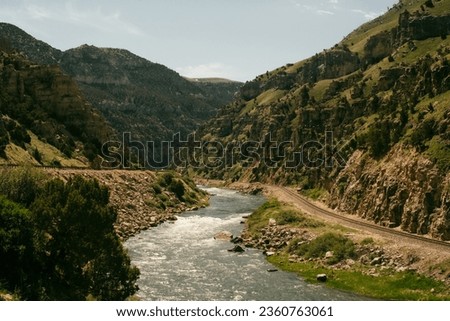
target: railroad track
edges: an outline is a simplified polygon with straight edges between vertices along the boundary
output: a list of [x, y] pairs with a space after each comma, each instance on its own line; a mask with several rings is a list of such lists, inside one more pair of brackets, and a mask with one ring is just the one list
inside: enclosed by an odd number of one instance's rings
[[336, 219], [339, 221], [343, 221], [353, 226], [354, 226], [386, 235], [401, 237], [405, 239], [412, 240], [424, 244], [438, 246], [444, 250], [450, 251], [450, 244], [449, 242], [428, 238], [413, 234], [396, 230], [371, 223], [350, 218], [320, 207], [307, 200], [306, 198], [291, 190], [285, 187], [277, 186], [280, 189], [300, 203], [303, 209], [311, 214], [323, 216]]

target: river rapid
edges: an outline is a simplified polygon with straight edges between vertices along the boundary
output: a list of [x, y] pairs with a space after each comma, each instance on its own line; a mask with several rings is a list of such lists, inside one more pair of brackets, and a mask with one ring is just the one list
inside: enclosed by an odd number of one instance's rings
[[285, 301], [300, 301], [319, 300], [323, 301], [342, 300], [364, 300], [363, 298], [319, 285], [308, 284], [294, 274], [280, 271], [276, 272], [267, 272], [275, 267], [267, 262], [261, 251], [254, 249], [248, 249], [243, 253], [238, 254], [227, 251], [234, 246], [231, 242], [215, 240], [213, 235], [222, 231], [228, 231], [237, 237], [243, 230], [243, 215], [248, 215], [264, 202], [264, 198], [260, 196], [243, 195], [235, 191], [213, 188], [203, 188], [213, 195], [207, 208], [181, 214], [176, 222], [165, 223], [150, 230], [142, 232], [125, 243], [133, 263], [141, 270], [141, 276], [138, 282], [140, 290], [137, 294], [142, 300], [177, 301], [228, 301], [232, 300]]

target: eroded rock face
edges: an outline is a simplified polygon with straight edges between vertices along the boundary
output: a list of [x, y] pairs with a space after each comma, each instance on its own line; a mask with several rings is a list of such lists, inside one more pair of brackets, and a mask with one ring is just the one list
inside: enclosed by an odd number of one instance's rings
[[450, 240], [450, 176], [448, 173], [443, 184], [443, 191], [441, 195], [440, 208], [437, 212], [431, 226], [430, 230], [433, 237], [438, 238], [445, 240]]
[[430, 234], [435, 237], [446, 240], [450, 239], [449, 188], [450, 173], [443, 177], [433, 163], [415, 151], [405, 148], [393, 149], [382, 161], [376, 161], [366, 156], [360, 151], [356, 151], [350, 159], [346, 167], [339, 175], [331, 191], [328, 204], [335, 209], [360, 216], [385, 226], [396, 227], [400, 226], [404, 230], [412, 233], [423, 234]]
[[444, 37], [450, 34], [450, 15], [438, 16], [432, 16], [424, 14], [411, 14], [407, 11], [406, 11], [399, 15], [399, 23], [398, 27], [392, 29], [384, 32], [379, 33], [369, 38], [364, 48], [364, 57], [369, 64], [380, 60], [393, 53], [396, 48], [412, 40], [423, 40], [435, 37]]
[[16, 121], [26, 129], [31, 131], [69, 156], [77, 147], [75, 142], [80, 142], [86, 145], [97, 145], [90, 149], [95, 153], [99, 153], [99, 145], [114, 136], [113, 130], [105, 120], [83, 97], [76, 83], [56, 65], [40, 65], [29, 61], [19, 54], [0, 51], [0, 90], [1, 94], [0, 101], [0, 115], [4, 115]]

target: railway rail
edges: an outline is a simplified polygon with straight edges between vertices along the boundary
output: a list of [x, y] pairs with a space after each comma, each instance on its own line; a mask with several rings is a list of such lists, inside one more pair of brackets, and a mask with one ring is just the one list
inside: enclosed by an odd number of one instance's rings
[[406, 240], [414, 241], [423, 245], [430, 245], [437, 246], [443, 250], [450, 252], [450, 243], [445, 241], [429, 238], [401, 231], [367, 222], [362, 221], [344, 216], [318, 206], [292, 190], [285, 187], [278, 186], [278, 188], [296, 200], [306, 212], [313, 215], [317, 215], [330, 218], [347, 223], [350, 225], [381, 234], [404, 238]]

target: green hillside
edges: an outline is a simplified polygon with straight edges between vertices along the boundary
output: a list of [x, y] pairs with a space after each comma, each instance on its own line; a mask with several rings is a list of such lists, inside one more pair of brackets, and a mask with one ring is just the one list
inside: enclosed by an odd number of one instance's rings
[[[450, 56], [450, 1], [402, 1], [384, 15], [360, 27], [335, 46], [303, 61], [286, 65], [246, 83], [235, 101], [222, 109], [217, 116], [196, 133], [205, 141], [218, 141], [227, 148], [222, 162], [197, 170], [201, 175], [232, 180], [262, 181], [293, 185], [303, 190], [324, 190], [323, 199], [332, 207], [373, 220], [377, 223], [450, 240], [450, 221], [448, 217], [450, 178], [450, 108], [449, 104], [450, 76], [449, 60]], [[204, 149], [202, 157], [218, 156], [217, 151]], [[248, 148], [243, 142], [252, 142], [252, 149]]]

